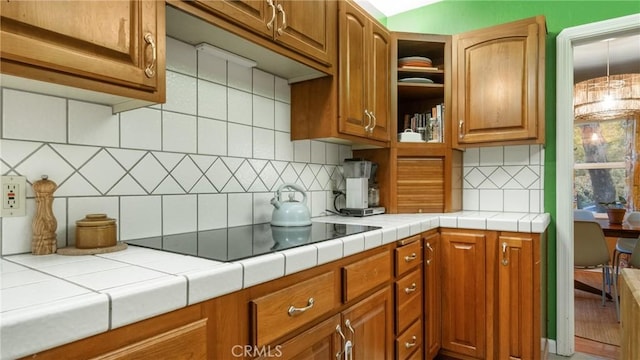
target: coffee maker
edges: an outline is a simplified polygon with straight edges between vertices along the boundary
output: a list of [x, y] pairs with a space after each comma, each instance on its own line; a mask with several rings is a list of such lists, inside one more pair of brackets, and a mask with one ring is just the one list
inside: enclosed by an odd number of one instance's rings
[[[384, 207], [374, 206], [370, 206], [369, 201], [369, 190], [372, 173], [372, 167], [377, 170], [377, 164], [374, 165], [371, 161], [360, 159], [345, 159], [343, 166], [343, 173], [346, 180], [346, 207], [340, 210], [341, 213], [350, 216], [366, 216], [370, 215], [381, 214], [385, 212]], [[375, 178], [375, 169], [372, 174]], [[372, 180], [375, 184], [375, 179]]]

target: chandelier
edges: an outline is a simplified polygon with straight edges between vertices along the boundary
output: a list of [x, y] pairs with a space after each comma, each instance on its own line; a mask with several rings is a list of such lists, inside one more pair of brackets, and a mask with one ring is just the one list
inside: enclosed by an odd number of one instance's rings
[[640, 74], [636, 73], [626, 74], [610, 75], [609, 46], [610, 40], [607, 40], [607, 53], [606, 76], [592, 79], [580, 82], [574, 86], [574, 121], [579, 122], [583, 121], [606, 120], [634, 117], [640, 115]]

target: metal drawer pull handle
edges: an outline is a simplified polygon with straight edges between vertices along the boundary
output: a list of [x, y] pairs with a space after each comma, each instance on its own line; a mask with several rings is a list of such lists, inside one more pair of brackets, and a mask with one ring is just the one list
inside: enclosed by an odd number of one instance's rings
[[151, 46], [152, 50], [152, 58], [151, 62], [145, 69], [145, 75], [150, 78], [154, 76], [155, 72], [154, 68], [156, 64], [157, 58], [157, 51], [156, 44], [153, 37], [152, 33], [148, 33], [144, 36], [144, 40]]
[[507, 257], [507, 248], [508, 244], [505, 242], [503, 242], [502, 245], [502, 260], [501, 262], [503, 266], [507, 266], [509, 263], [509, 261]]
[[412, 336], [412, 342], [405, 342], [405, 347], [408, 349], [412, 347], [416, 346], [417, 342], [417, 338], [414, 334], [414, 336]]
[[458, 135], [459, 139], [463, 139], [464, 137], [463, 128], [464, 124], [464, 120], [459, 120], [459, 124]]
[[434, 251], [432, 247], [429, 242], [426, 242], [426, 246], [430, 252], [431, 254], [430, 258], [426, 260], [426, 264], [429, 265], [430, 265], [433, 257], [433, 253]]
[[272, 0], [267, 0], [268, 7], [269, 6], [270, 6], [272, 10], [272, 17], [268, 23], [266, 25], [267, 29], [271, 30], [273, 26], [273, 22], [275, 21], [276, 15], [276, 9]]
[[314, 300], [313, 298], [309, 298], [308, 303], [306, 307], [298, 308], [297, 308], [292, 305], [289, 307], [288, 311], [288, 315], [290, 316], [294, 316], [300, 313], [302, 313], [312, 308], [314, 304]]
[[404, 290], [406, 294], [409, 294], [416, 291], [417, 290], [417, 286], [416, 283], [412, 283], [410, 287], [405, 288]]
[[[346, 340], [346, 338], [341, 329], [341, 328], [340, 324], [338, 324], [335, 329], [342, 339], [343, 344]], [[344, 349], [343, 351], [344, 345], [340, 350], [340, 351], [336, 353], [336, 359], [339, 360], [342, 358], [342, 354], [344, 353]]]
[[410, 262], [416, 259], [417, 258], [417, 254], [415, 253], [411, 253], [411, 255], [407, 256], [404, 257], [405, 261], [406, 262]]
[[281, 35], [283, 34], [283, 30], [287, 28], [286, 18], [286, 14], [281, 4], [278, 4], [277, 8], [280, 13], [282, 13], [282, 25], [277, 31], [279, 35]]

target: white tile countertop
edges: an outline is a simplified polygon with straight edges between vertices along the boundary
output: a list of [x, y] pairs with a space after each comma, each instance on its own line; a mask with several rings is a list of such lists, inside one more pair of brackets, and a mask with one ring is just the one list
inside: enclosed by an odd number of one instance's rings
[[67, 343], [229, 293], [351, 255], [441, 226], [446, 227], [538, 233], [544, 232], [550, 221], [550, 214], [512, 213], [465, 211], [445, 214], [388, 214], [359, 218], [336, 216], [313, 218], [317, 222], [326, 222], [380, 226], [380, 229], [233, 262], [221, 262], [133, 246], [119, 252], [94, 255], [66, 256], [57, 254], [38, 256], [27, 254], [7, 256], [0, 259], [0, 359], [13, 359]]

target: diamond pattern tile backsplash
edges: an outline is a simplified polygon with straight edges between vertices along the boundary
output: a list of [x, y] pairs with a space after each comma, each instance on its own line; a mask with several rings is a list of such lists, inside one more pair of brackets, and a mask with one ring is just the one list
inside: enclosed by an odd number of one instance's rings
[[[75, 222], [89, 213], [104, 213], [117, 220], [118, 238], [122, 240], [236, 226], [270, 221], [272, 208], [269, 202], [275, 190], [283, 183], [297, 183], [307, 190], [309, 207], [313, 217], [324, 216], [333, 206], [332, 186], [345, 187], [340, 167], [343, 159], [352, 156], [351, 146], [315, 141], [290, 141], [290, 88], [287, 81], [257, 69], [246, 68], [197, 51], [191, 45], [167, 38], [167, 98], [165, 104], [114, 114], [108, 106], [0, 87], [1, 104], [0, 171], [1, 175], [23, 175], [30, 185], [45, 174], [59, 185], [55, 193], [54, 211], [58, 224], [58, 248], [75, 244]], [[464, 210], [523, 211], [539, 212], [543, 210], [543, 149], [539, 146], [467, 149], [464, 155]], [[2, 218], [0, 232], [2, 255], [30, 252], [31, 226], [35, 204], [33, 190], [27, 186], [27, 217]]]
[[518, 146], [475, 148], [466, 150], [463, 157], [463, 209], [470, 210], [520, 212], [544, 212], [544, 190], [543, 186], [544, 174], [544, 148], [540, 145], [520, 145]]

